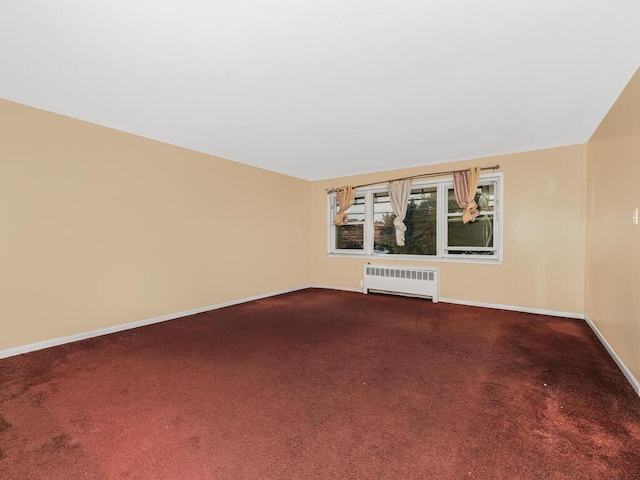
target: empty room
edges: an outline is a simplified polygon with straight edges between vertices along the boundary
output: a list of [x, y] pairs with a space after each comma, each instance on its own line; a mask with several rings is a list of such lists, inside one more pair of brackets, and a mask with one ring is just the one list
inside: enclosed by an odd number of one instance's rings
[[121, 1], [0, 1], [0, 480], [63, 479], [213, 480], [640, 479], [640, 142], [640, 1], [485, 1], [315, 1], [199, 0]]

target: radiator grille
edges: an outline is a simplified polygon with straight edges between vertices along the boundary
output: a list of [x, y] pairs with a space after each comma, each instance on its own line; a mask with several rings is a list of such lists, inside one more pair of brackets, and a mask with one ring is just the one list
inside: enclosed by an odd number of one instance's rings
[[371, 291], [429, 297], [435, 302], [438, 302], [439, 283], [438, 274], [439, 270], [436, 268], [423, 268], [394, 266], [365, 265], [364, 272], [364, 282], [363, 280], [364, 293]]
[[411, 270], [399, 268], [388, 268], [372, 267], [366, 266], [366, 275], [370, 276], [385, 277], [429, 281], [435, 281], [435, 271], [431, 270], [424, 271], [420, 270]]

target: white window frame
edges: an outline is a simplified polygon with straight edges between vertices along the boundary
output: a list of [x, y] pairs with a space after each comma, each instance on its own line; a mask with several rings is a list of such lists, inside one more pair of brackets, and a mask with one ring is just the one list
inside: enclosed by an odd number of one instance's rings
[[[448, 235], [447, 222], [449, 216], [447, 206], [448, 189], [452, 188], [453, 184], [451, 179], [418, 180], [414, 182], [413, 188], [423, 188], [436, 187], [438, 200], [437, 225], [436, 255], [416, 255], [388, 254], [374, 253], [373, 248], [374, 230], [373, 199], [374, 193], [384, 192], [388, 190], [386, 184], [375, 185], [356, 189], [356, 196], [364, 196], [365, 204], [365, 216], [363, 232], [363, 249], [335, 249], [335, 228], [333, 221], [337, 206], [336, 193], [327, 195], [327, 252], [328, 256], [346, 257], [389, 258], [389, 259], [454, 262], [500, 264], [503, 260], [503, 194], [504, 184], [503, 173], [491, 173], [480, 176], [479, 185], [490, 183], [495, 183], [494, 196], [494, 212], [481, 212], [481, 214], [492, 213], [494, 217], [493, 247], [495, 251], [494, 255], [451, 254], [447, 251], [460, 249], [447, 246]], [[463, 250], [474, 251], [474, 247], [468, 247]]]
[[337, 197], [335, 193], [328, 195], [328, 202], [329, 220], [330, 224], [329, 229], [330, 233], [328, 239], [328, 251], [337, 254], [350, 256], [351, 255], [361, 256], [367, 254], [368, 237], [367, 230], [367, 224], [371, 223], [367, 217], [367, 204], [368, 200], [367, 196], [367, 192], [363, 195], [361, 191], [357, 189], [355, 197], [360, 197], [364, 196], [365, 207], [365, 219], [363, 222], [351, 223], [354, 225], [363, 224], [363, 249], [339, 249], [335, 247], [335, 240], [336, 236], [335, 231], [335, 226], [333, 221], [338, 210]]

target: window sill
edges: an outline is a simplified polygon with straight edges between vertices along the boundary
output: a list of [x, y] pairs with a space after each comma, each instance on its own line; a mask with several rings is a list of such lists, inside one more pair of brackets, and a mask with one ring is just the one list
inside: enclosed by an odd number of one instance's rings
[[352, 253], [326, 253], [327, 257], [344, 258], [356, 258], [370, 260], [375, 259], [406, 261], [430, 262], [443, 263], [460, 263], [475, 264], [498, 265], [502, 265], [504, 261], [494, 258], [489, 259], [473, 258], [440, 257], [434, 256], [410, 255], [376, 254]]

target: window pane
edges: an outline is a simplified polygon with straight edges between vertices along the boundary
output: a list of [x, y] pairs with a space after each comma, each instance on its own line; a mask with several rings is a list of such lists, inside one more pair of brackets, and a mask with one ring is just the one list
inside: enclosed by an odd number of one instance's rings
[[487, 214], [477, 217], [476, 221], [463, 224], [461, 216], [452, 216], [448, 217], [448, 247], [493, 247], [494, 214]]
[[347, 224], [342, 226], [336, 226], [335, 229], [336, 234], [335, 245], [335, 249], [363, 249], [364, 241], [364, 224], [355, 224], [351, 225]]
[[[480, 211], [494, 211], [495, 196], [494, 198], [495, 185], [493, 183], [479, 186], [476, 192], [475, 201], [478, 206]], [[462, 209], [458, 205], [455, 196], [453, 188], [449, 188], [448, 191], [448, 213], [462, 213]]]
[[406, 218], [404, 222], [407, 227], [405, 234], [405, 246], [400, 247], [396, 244], [395, 229], [393, 222], [395, 216], [391, 207], [388, 192], [374, 193], [374, 252], [379, 253], [425, 255], [436, 255], [436, 226], [437, 190], [434, 186], [429, 188], [413, 188], [410, 195]]
[[[347, 225], [339, 226], [335, 226], [335, 249], [353, 249], [360, 250], [364, 248], [364, 224], [365, 196], [359, 196], [355, 198], [354, 204], [346, 211], [349, 217]], [[337, 212], [337, 204], [336, 209]]]

